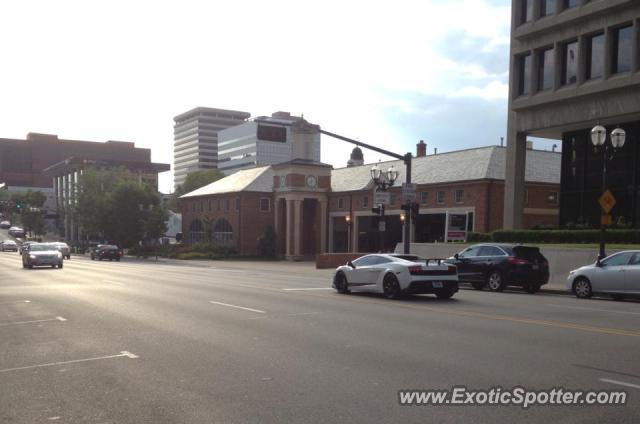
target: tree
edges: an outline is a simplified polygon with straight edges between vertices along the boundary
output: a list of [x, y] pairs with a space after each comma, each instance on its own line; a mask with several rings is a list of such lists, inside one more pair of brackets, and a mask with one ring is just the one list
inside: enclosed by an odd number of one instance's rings
[[29, 190], [25, 193], [13, 193], [11, 196], [11, 202], [14, 206], [14, 211], [20, 214], [20, 221], [24, 229], [28, 233], [33, 233], [36, 235], [41, 235], [45, 234], [45, 226], [42, 208], [46, 200], [46, 196], [41, 191], [35, 191]]
[[275, 257], [276, 253], [276, 234], [273, 226], [269, 225], [265, 230], [265, 231], [258, 239], [257, 251], [259, 256], [267, 258], [271, 258]]
[[169, 205], [170, 209], [177, 209], [177, 199], [183, 195], [205, 186], [226, 176], [222, 172], [216, 169], [209, 169], [211, 170], [196, 171], [188, 174], [183, 184], [179, 185], [176, 189]]
[[158, 238], [166, 232], [165, 224], [167, 214], [161, 203], [160, 195], [148, 185], [142, 185], [132, 179], [126, 178], [127, 172], [121, 169], [87, 169], [83, 173], [80, 183], [80, 187], [77, 204], [73, 211], [84, 231], [91, 236], [96, 236], [124, 247], [132, 246], [141, 240]]

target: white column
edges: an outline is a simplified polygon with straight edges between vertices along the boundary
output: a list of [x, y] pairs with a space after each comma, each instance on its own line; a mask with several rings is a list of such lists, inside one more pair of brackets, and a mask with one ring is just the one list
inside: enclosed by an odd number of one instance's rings
[[286, 200], [286, 243], [285, 256], [292, 256], [292, 248], [291, 237], [293, 233], [294, 235], [293, 228], [293, 214], [294, 206], [292, 200]]
[[276, 197], [274, 200], [274, 230], [276, 234], [277, 235], [278, 235], [279, 225], [279, 198]]
[[294, 227], [294, 256], [301, 256], [301, 235], [302, 237], [301, 230], [301, 216], [302, 200], [294, 200], [294, 219], [293, 223]]
[[359, 250], [358, 241], [359, 237], [358, 236], [359, 232], [358, 225], [358, 218], [355, 214], [352, 218], [352, 240], [353, 240], [351, 244], [352, 246], [352, 252], [357, 253]]
[[449, 223], [449, 212], [447, 209], [445, 216], [445, 226], [444, 241], [445, 243], [449, 240], [447, 240]]

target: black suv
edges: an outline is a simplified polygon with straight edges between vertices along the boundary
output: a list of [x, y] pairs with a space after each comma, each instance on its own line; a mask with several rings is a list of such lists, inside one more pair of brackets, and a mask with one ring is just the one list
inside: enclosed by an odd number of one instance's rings
[[458, 267], [459, 282], [469, 282], [476, 290], [481, 290], [486, 286], [492, 291], [501, 291], [508, 286], [520, 286], [530, 293], [536, 293], [542, 285], [547, 284], [549, 279], [549, 265], [547, 260], [540, 252], [539, 248], [517, 245], [495, 244], [478, 244], [467, 248], [446, 261]]
[[117, 246], [113, 245], [97, 245], [96, 247], [91, 249], [90, 256], [92, 260], [98, 259], [99, 260], [107, 259], [111, 261], [114, 260], [119, 261], [123, 254], [122, 250], [120, 250]]

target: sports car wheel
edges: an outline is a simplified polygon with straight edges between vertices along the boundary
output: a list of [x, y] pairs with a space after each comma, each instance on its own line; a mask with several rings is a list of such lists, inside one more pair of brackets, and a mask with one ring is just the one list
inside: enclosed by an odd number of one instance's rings
[[61, 269], [63, 268], [63, 263], [59, 263], [61, 264], [58, 264], [58, 268]]
[[391, 299], [398, 299], [401, 295], [401, 289], [397, 279], [395, 275], [391, 274], [386, 274], [383, 280], [383, 293], [386, 298]]
[[498, 292], [504, 290], [504, 284], [503, 280], [502, 275], [499, 271], [495, 270], [490, 272], [487, 278], [487, 285], [490, 291]]
[[574, 282], [573, 287], [573, 291], [577, 298], [591, 298], [593, 294], [592, 289], [590, 282], [587, 278], [581, 277]]
[[341, 294], [345, 294], [349, 293], [348, 282], [345, 275], [341, 272], [336, 275], [335, 280], [335, 288], [337, 292]]

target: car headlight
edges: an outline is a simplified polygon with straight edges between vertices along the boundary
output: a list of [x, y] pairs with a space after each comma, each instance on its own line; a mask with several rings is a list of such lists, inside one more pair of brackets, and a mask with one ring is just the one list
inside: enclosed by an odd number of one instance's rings
[[62, 253], [61, 252], [57, 252], [57, 256], [58, 258], [62, 258]]
[[571, 270], [569, 273], [569, 275], [573, 275], [577, 270]]
[[29, 258], [32, 259], [36, 259], [36, 256], [34, 255], [29, 255]]

